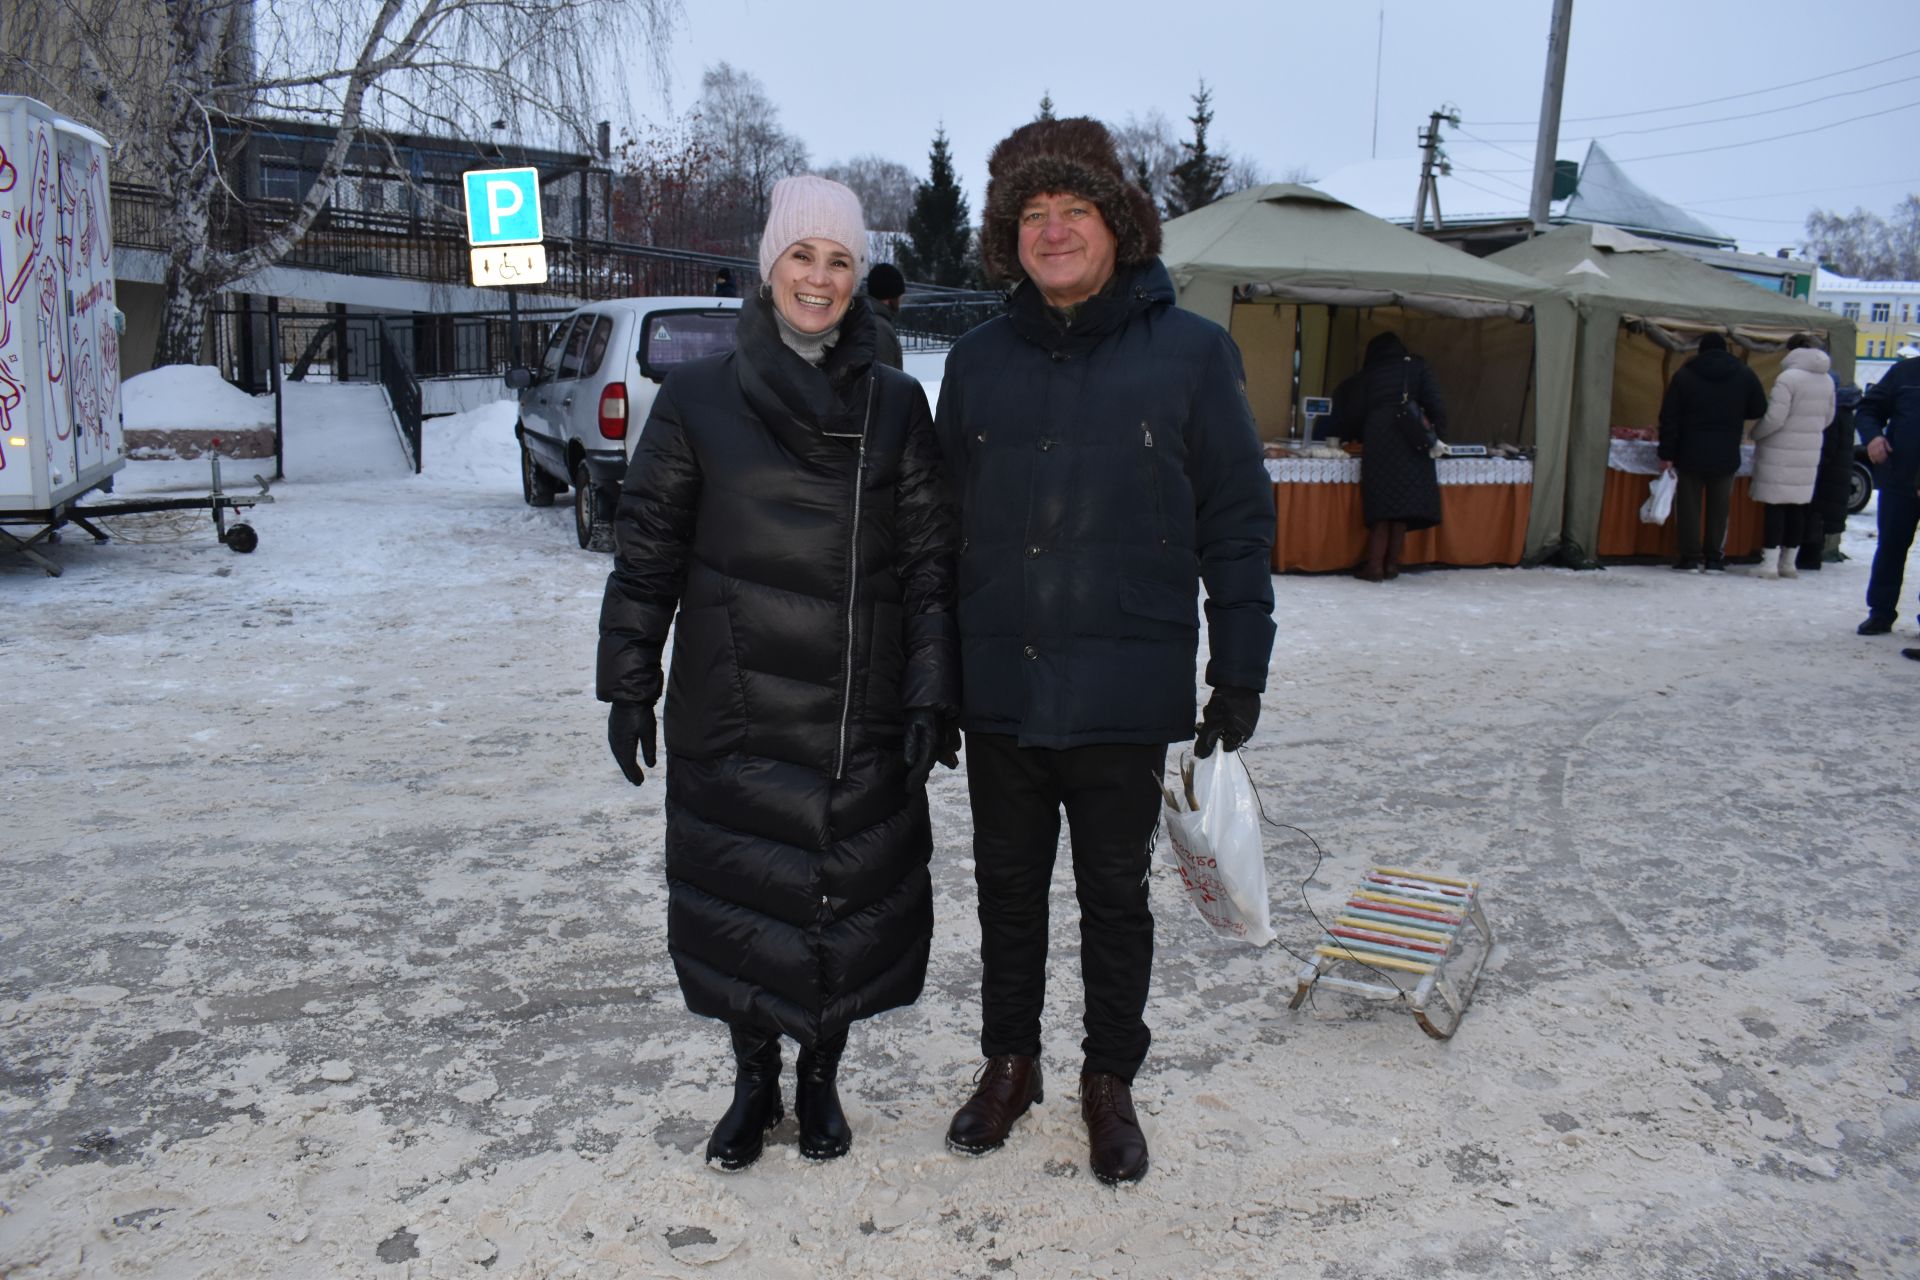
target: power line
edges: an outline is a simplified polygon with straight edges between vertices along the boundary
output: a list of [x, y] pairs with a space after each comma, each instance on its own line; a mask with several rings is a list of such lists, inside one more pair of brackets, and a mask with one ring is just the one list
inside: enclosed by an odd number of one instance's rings
[[[1799, 130], [1755, 139], [1665, 153], [1607, 159], [1617, 167], [1623, 164], [1694, 155], [1746, 147], [1820, 132], [1920, 106], [1920, 99], [1906, 104]], [[1489, 174], [1501, 172], [1518, 173], [1530, 170], [1482, 170]]]
[[[1562, 123], [1580, 123], [1628, 118], [1688, 109], [1761, 95], [1837, 77], [1920, 54], [1919, 48], [1880, 59], [1801, 80], [1784, 83], [1746, 92], [1684, 104], [1626, 112], [1580, 117], [1569, 117]], [[1486, 127], [1531, 127], [1538, 123], [1535, 119], [1510, 121], [1476, 121]]]
[[[1569, 140], [1604, 140], [1615, 137], [1630, 136], [1746, 120], [1766, 115], [1796, 110], [1830, 100], [1867, 93], [1884, 88], [1920, 80], [1920, 74], [1898, 78], [1862, 88], [1840, 91], [1789, 105], [1752, 111], [1737, 115], [1648, 127], [1643, 129], [1618, 130], [1603, 134], [1571, 135]], [[1496, 140], [1481, 138], [1484, 143], [1497, 146], [1499, 142], [1524, 142], [1528, 139], [1514, 139]]]
[[1735, 196], [1720, 196], [1695, 199], [1687, 203], [1693, 204], [1720, 203], [1783, 197], [1808, 194], [1827, 194], [1837, 191], [1850, 191], [1899, 186], [1920, 187], [1920, 177], [1870, 183], [1852, 184], [1767, 193], [1757, 193]]

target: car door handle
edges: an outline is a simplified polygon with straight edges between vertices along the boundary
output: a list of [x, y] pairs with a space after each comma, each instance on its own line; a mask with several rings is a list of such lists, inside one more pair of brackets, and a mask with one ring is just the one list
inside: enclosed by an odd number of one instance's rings
[[562, 402], [562, 407], [570, 407], [573, 402], [573, 395], [568, 395]]

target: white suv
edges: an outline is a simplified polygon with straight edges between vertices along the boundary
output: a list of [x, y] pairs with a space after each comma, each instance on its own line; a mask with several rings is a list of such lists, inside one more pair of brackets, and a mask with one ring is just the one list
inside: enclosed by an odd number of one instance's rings
[[537, 369], [512, 368], [506, 375], [507, 386], [519, 393], [520, 418], [517, 428], [524, 499], [531, 506], [548, 506], [558, 492], [573, 489], [576, 533], [580, 547], [603, 552], [614, 546], [611, 519], [633, 446], [666, 373], [679, 364], [733, 349], [739, 299], [684, 296], [618, 299], [582, 306], [555, 326]]

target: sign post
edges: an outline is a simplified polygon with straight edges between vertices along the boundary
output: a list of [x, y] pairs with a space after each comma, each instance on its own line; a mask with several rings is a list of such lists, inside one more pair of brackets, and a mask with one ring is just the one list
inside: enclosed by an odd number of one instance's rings
[[512, 286], [545, 283], [547, 275], [538, 169], [526, 167], [467, 171], [463, 175], [470, 253], [470, 278], [475, 286], [506, 287], [508, 292], [510, 364], [518, 360], [519, 346], [517, 294]]

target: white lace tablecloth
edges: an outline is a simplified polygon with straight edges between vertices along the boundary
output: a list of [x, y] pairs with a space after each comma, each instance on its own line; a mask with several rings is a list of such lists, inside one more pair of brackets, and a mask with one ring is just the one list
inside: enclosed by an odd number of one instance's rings
[[[1439, 459], [1436, 464], [1438, 482], [1443, 485], [1523, 485], [1532, 483], [1532, 461], [1523, 459], [1486, 458]], [[1348, 457], [1337, 459], [1290, 458], [1269, 458], [1264, 461], [1270, 477], [1277, 483], [1335, 484], [1339, 483], [1356, 484], [1360, 481], [1362, 458]]]
[[[1662, 469], [1657, 454], [1658, 443], [1653, 441], [1613, 439], [1609, 442], [1608, 469], [1639, 475], [1655, 476]], [[1741, 463], [1736, 475], [1747, 477], [1752, 475], [1754, 446], [1744, 443], [1741, 447]]]

